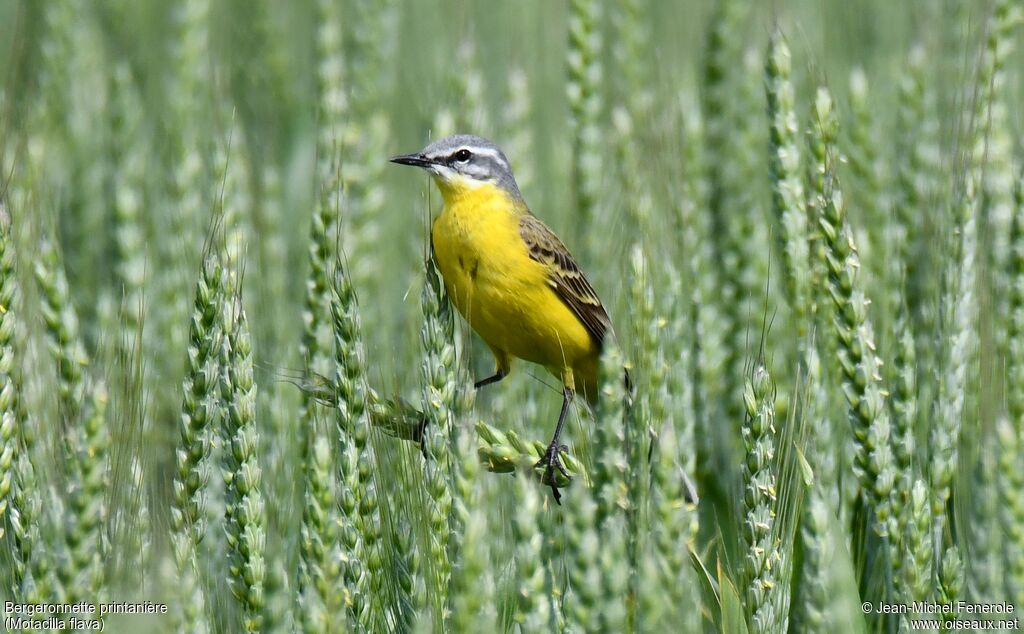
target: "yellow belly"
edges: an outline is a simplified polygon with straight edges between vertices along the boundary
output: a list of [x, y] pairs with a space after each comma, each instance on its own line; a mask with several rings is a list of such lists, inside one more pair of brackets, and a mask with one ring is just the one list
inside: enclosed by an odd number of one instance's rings
[[518, 230], [519, 216], [515, 204], [497, 190], [464, 194], [448, 202], [433, 226], [432, 238], [436, 259], [452, 302], [469, 324], [492, 349], [501, 364], [502, 355], [509, 355], [545, 366], [573, 389], [573, 375], [589, 384], [595, 371], [599, 350], [585, 328], [549, 285], [547, 268], [530, 257]]

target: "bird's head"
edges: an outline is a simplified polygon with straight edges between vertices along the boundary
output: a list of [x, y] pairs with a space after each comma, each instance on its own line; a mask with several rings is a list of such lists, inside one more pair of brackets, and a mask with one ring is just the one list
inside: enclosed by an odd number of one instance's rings
[[481, 137], [470, 135], [454, 135], [433, 142], [417, 153], [396, 156], [390, 159], [393, 163], [420, 167], [430, 172], [443, 194], [447, 195], [488, 185], [498, 187], [513, 198], [522, 199], [507, 158], [497, 145]]

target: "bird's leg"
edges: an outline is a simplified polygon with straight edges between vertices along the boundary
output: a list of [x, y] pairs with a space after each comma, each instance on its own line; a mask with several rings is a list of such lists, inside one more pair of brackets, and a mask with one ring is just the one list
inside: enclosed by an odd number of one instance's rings
[[508, 372], [502, 368], [498, 368], [495, 374], [480, 380], [474, 383], [474, 389], [479, 389], [483, 387], [500, 381], [507, 376]]
[[544, 479], [551, 487], [555, 501], [560, 504], [561, 495], [553, 479], [554, 469], [558, 469], [566, 478], [570, 476], [561, 463], [559, 455], [562, 447], [559, 443], [560, 438], [568, 411], [574, 395], [573, 391], [567, 387], [563, 387], [563, 402], [559, 417], [553, 437], [545, 453], [535, 466], [545, 466]]

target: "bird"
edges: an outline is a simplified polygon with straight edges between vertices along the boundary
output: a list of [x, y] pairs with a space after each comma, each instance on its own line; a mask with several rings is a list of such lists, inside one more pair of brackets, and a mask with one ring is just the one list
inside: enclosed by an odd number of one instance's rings
[[443, 198], [443, 209], [432, 224], [430, 239], [432, 254], [449, 297], [467, 323], [489, 347], [495, 359], [495, 373], [474, 383], [476, 390], [499, 382], [510, 374], [515, 358], [541, 365], [562, 383], [562, 405], [552, 439], [536, 467], [545, 467], [544, 481], [550, 484], [556, 504], [562, 498], [552, 476], [556, 468], [568, 478], [558, 454], [565, 447], [559, 444], [568, 411], [577, 392], [592, 406], [598, 398], [598, 374], [602, 350], [613, 331], [608, 311], [569, 250], [550, 228], [530, 211], [521, 193], [506, 155], [495, 143], [476, 135], [458, 134], [432, 142], [419, 152], [391, 157], [393, 163], [421, 168], [430, 173]]

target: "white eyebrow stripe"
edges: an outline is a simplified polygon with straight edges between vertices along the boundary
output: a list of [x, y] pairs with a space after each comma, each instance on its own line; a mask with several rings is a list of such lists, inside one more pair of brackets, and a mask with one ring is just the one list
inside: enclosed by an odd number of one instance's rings
[[496, 157], [498, 156], [497, 151], [491, 148], [477, 147], [467, 148], [465, 149], [470, 149], [476, 154], [485, 156]]
[[474, 153], [482, 156], [486, 156], [497, 160], [508, 168], [507, 161], [502, 157], [499, 151], [493, 148], [475, 147], [468, 147], [464, 149], [469, 149]]

